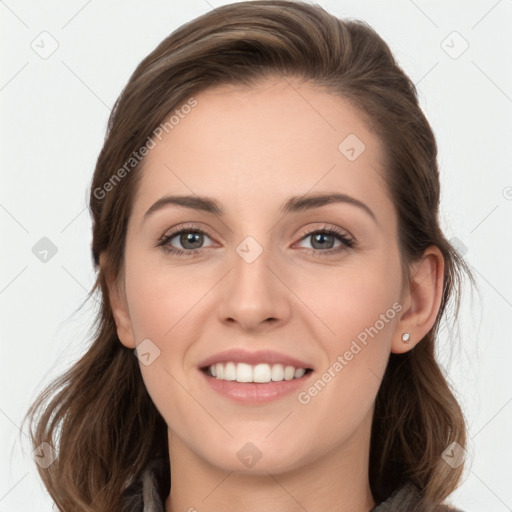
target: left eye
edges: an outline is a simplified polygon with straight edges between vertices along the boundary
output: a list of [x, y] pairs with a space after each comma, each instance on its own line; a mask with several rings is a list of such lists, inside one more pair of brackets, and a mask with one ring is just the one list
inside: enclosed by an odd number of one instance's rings
[[[323, 256], [326, 255], [338, 253], [354, 246], [354, 240], [344, 233], [333, 228], [326, 227], [324, 228], [309, 232], [301, 238], [301, 241], [310, 239], [312, 240], [313, 252]], [[341, 243], [335, 248], [332, 245], [337, 238]], [[316, 251], [313, 249], [322, 249]]]

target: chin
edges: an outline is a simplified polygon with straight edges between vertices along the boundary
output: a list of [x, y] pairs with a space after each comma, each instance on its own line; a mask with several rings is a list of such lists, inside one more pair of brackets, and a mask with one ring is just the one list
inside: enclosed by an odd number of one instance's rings
[[287, 450], [283, 453], [283, 446], [276, 446], [271, 443], [263, 441], [264, 435], [261, 443], [248, 441], [243, 443], [237, 443], [237, 446], [230, 450], [219, 451], [207, 457], [211, 464], [227, 472], [265, 476], [269, 473], [274, 474], [278, 474], [295, 470], [305, 463], [303, 459], [298, 458], [296, 450], [290, 445], [286, 446]]

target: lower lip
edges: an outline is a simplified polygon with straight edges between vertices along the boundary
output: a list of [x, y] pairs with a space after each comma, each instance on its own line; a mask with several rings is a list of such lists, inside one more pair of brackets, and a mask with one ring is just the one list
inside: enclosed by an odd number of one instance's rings
[[229, 381], [220, 379], [210, 376], [202, 370], [199, 370], [213, 390], [239, 403], [264, 403], [269, 402], [290, 394], [299, 390], [308, 382], [313, 372], [306, 373], [303, 377], [297, 379], [278, 381], [271, 381], [267, 383], [240, 383], [236, 381]]

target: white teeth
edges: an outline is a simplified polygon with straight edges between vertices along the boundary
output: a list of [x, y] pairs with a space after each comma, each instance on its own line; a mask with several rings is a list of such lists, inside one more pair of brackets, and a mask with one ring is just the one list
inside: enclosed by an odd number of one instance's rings
[[295, 368], [291, 366], [286, 366], [284, 370], [284, 379], [287, 380], [291, 380], [294, 378]]
[[263, 383], [270, 382], [271, 378], [271, 367], [267, 364], [259, 364], [254, 366], [253, 373], [253, 381], [256, 382]]
[[296, 369], [294, 374], [294, 378], [298, 378], [302, 377], [305, 373], [306, 370], [303, 368], [299, 368], [297, 369]]
[[[236, 375], [234, 380], [238, 382], [253, 382], [253, 370], [251, 365], [243, 363], [238, 363], [236, 369]], [[227, 362], [226, 367], [227, 367], [231, 364]]]
[[292, 366], [284, 366], [281, 364], [270, 365], [265, 363], [254, 365], [243, 363], [226, 362], [228, 363], [217, 363], [209, 367], [210, 374], [218, 379], [231, 381], [244, 382], [249, 382], [266, 383], [273, 381], [291, 380], [295, 378], [301, 378], [306, 372], [306, 368], [295, 368]]
[[282, 381], [284, 378], [284, 372], [283, 365], [279, 364], [276, 364], [272, 366], [271, 373], [271, 380], [274, 381]]
[[224, 370], [223, 379], [228, 380], [232, 381], [236, 379], [237, 372], [234, 363], [230, 362], [229, 362], [225, 365]]

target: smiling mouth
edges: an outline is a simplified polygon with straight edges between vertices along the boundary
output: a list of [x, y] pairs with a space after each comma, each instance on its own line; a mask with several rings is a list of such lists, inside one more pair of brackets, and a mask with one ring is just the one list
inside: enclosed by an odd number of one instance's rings
[[218, 363], [199, 369], [208, 376], [217, 380], [234, 381], [241, 383], [258, 383], [263, 384], [273, 382], [289, 381], [301, 379], [313, 371], [311, 368], [297, 368], [288, 365], [263, 363], [254, 365], [243, 363], [228, 362], [222, 363]]

